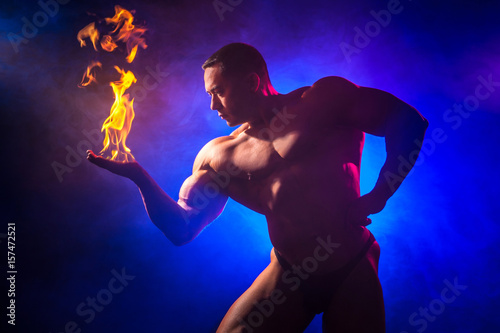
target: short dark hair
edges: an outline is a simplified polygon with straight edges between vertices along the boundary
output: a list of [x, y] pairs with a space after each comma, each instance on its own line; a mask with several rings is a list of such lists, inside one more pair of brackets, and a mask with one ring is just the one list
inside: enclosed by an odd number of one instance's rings
[[266, 63], [263, 57], [257, 49], [250, 45], [243, 43], [231, 43], [221, 48], [208, 58], [202, 66], [203, 70], [207, 68], [213, 67], [218, 64], [220, 64], [223, 75], [232, 77], [237, 76], [243, 76], [255, 72], [263, 79], [265, 79], [270, 82]]

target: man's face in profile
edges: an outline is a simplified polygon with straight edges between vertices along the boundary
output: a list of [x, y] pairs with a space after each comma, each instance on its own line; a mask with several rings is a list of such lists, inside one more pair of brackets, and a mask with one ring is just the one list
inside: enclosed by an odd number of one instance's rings
[[227, 122], [230, 127], [239, 125], [250, 120], [253, 113], [251, 91], [244, 83], [245, 79], [234, 77], [223, 76], [220, 64], [205, 69], [204, 78], [206, 91], [211, 97], [211, 109], [218, 111], [218, 115]]

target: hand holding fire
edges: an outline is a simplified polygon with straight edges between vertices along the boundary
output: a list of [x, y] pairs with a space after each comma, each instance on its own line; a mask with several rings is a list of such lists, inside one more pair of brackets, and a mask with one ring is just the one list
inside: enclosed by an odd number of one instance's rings
[[87, 159], [92, 163], [100, 167], [120, 176], [128, 178], [134, 181], [141, 172], [143, 168], [135, 160], [130, 162], [123, 162], [107, 159], [101, 156], [96, 155], [92, 150], [87, 150]]
[[[109, 117], [103, 122], [102, 131], [106, 134], [100, 154], [114, 161], [128, 162], [135, 160], [126, 144], [126, 140], [130, 130], [135, 115], [133, 105], [134, 99], [124, 92], [138, 81], [133, 73], [115, 66], [116, 71], [121, 75], [120, 79], [110, 83], [115, 96], [115, 100], [111, 108]], [[133, 12], [116, 5], [114, 17], [104, 19], [99, 21], [102, 25], [96, 26], [95, 21], [79, 31], [77, 38], [82, 47], [86, 46], [85, 39], [90, 39], [96, 52], [100, 50], [112, 53], [115, 49], [119, 50], [126, 46], [127, 62], [131, 64], [137, 53], [138, 47], [147, 48], [145, 40], [143, 36], [146, 31], [144, 27], [134, 24]], [[93, 60], [87, 68], [79, 85], [82, 88], [97, 82], [95, 71], [103, 66], [100, 62]], [[91, 162], [97, 161], [99, 166], [107, 168], [107, 166], [112, 168], [112, 164], [102, 164], [100, 159], [91, 150], [88, 157]], [[105, 21], [105, 28], [102, 26]]]

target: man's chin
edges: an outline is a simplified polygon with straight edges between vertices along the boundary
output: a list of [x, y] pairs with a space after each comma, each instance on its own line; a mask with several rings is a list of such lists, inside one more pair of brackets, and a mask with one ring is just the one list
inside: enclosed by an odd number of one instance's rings
[[234, 127], [242, 124], [242, 122], [238, 122], [230, 119], [225, 119], [226, 122], [229, 127]]

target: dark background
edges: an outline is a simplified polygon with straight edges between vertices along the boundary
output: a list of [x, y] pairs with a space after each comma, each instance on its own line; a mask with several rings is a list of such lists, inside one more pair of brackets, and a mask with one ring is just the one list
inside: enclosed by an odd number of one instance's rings
[[[358, 84], [387, 90], [416, 107], [431, 122], [419, 164], [369, 228], [381, 245], [380, 278], [384, 289], [388, 332], [492, 332], [500, 328], [499, 274], [498, 163], [500, 83], [490, 89], [479, 88], [479, 94], [490, 94], [480, 101], [477, 88], [484, 79], [500, 82], [500, 40], [497, 1], [402, 1], [386, 26], [372, 32], [367, 44], [348, 56], [342, 52], [342, 42], [355, 46], [357, 29], [365, 30], [375, 18], [369, 12], [387, 10], [388, 1], [232, 1], [231, 9], [219, 16], [212, 1], [121, 1], [123, 7], [136, 10], [136, 21], [147, 24], [147, 50], [140, 50], [133, 64], [125, 64], [123, 53], [97, 53], [90, 47], [80, 48], [75, 35], [96, 17], [112, 17], [114, 1], [68, 1], [19, 46], [9, 40], [15, 34], [23, 38], [23, 25], [43, 9], [35, 1], [3, 2], [0, 6], [0, 71], [2, 228], [0, 232], [2, 252], [7, 253], [7, 222], [16, 224], [16, 327], [19, 332], [64, 332], [66, 324], [73, 321], [82, 332], [213, 332], [229, 307], [268, 263], [271, 246], [263, 217], [231, 201], [220, 218], [190, 244], [176, 248], [150, 223], [134, 184], [85, 162], [82, 153], [88, 148], [100, 150], [102, 137], [92, 142], [83, 134], [99, 130], [115, 97], [106, 82], [84, 89], [76, 87], [86, 66], [92, 58], [103, 61], [103, 78], [112, 77], [114, 63], [135, 72], [139, 88], [150, 73], [156, 71], [158, 85], [151, 90], [132, 88], [136, 115], [128, 143], [135, 157], [175, 200], [180, 186], [189, 173], [196, 154], [206, 141], [232, 131], [209, 108], [209, 98], [204, 91], [202, 62], [217, 49], [230, 42], [241, 41], [257, 46], [267, 61], [272, 81], [279, 92], [285, 93], [329, 75], [340, 75]], [[385, 156], [384, 139], [367, 136], [362, 171], [362, 193], [371, 190]], [[108, 303], [93, 318], [77, 313], [77, 306], [98, 295]], [[114, 270], [135, 278], [109, 300], [105, 299]], [[453, 300], [444, 304], [441, 294], [447, 286], [445, 280], [465, 286]], [[461, 114], [448, 109], [476, 101], [466, 106], [475, 110]], [[320, 316], [306, 332], [320, 332]], [[419, 312], [430, 307], [428, 318]], [[6, 255], [2, 255], [2, 267], [6, 267]], [[2, 326], [9, 319], [2, 313]]]

